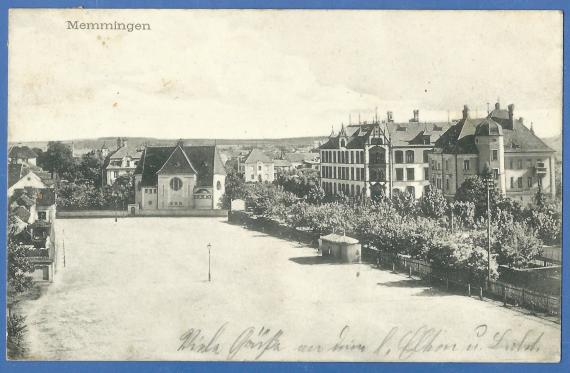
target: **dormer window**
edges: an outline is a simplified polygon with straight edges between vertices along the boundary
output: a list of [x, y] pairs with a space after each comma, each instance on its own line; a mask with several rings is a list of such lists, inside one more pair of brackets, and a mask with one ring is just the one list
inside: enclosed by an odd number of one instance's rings
[[341, 139], [340, 143], [340, 147], [345, 147], [346, 145], [346, 141], [345, 139]]

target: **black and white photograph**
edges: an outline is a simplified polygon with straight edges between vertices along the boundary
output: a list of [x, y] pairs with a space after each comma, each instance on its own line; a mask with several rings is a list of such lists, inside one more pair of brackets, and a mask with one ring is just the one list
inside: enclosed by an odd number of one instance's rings
[[32, 361], [262, 361], [311, 362], [560, 362], [561, 349], [563, 13], [558, 11], [326, 10], [72, 9], [9, 9], [8, 79], [6, 359]]

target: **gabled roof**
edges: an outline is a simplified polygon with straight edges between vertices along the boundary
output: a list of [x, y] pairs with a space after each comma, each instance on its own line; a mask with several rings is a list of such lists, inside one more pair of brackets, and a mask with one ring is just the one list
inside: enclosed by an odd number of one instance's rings
[[[216, 146], [180, 146], [181, 149], [195, 171], [197, 175], [197, 186], [213, 186], [213, 175], [226, 175], [225, 168], [221, 160]], [[161, 170], [174, 151], [178, 146], [149, 146], [143, 152], [141, 159], [137, 165], [135, 174], [141, 174], [141, 186], [156, 186], [158, 182], [158, 171]], [[160, 174], [180, 173], [176, 167], [172, 168], [168, 165], [168, 170], [162, 170]], [[183, 165], [181, 161], [180, 165]]]
[[167, 160], [160, 169], [157, 173], [160, 174], [196, 174], [197, 172], [184, 152], [181, 146], [176, 146]]
[[14, 146], [10, 149], [9, 153], [8, 158], [27, 159], [33, 158], [37, 158], [37, 154], [27, 146]]
[[[379, 130], [379, 135], [384, 138], [383, 143], [390, 142], [392, 146], [400, 147], [433, 145], [436, 140], [452, 125], [446, 122], [403, 122], [401, 123], [392, 122], [388, 123], [367, 123], [345, 126], [345, 132], [348, 137], [348, 141], [346, 145], [346, 149], [362, 149], [367, 143], [374, 144], [379, 143], [380, 139], [376, 137], [372, 137], [376, 126]], [[319, 148], [321, 149], [339, 149], [339, 136], [330, 137], [328, 141]], [[429, 138], [429, 144], [425, 144], [423, 135]], [[419, 136], [422, 136], [421, 141], [419, 141]]]
[[261, 162], [266, 163], [272, 163], [272, 161], [267, 155], [263, 153], [260, 149], [254, 148], [249, 154], [244, 163], [248, 164], [253, 163]]

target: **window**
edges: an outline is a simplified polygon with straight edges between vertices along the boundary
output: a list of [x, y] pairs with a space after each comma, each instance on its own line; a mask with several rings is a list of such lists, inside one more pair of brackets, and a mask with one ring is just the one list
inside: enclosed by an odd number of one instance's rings
[[351, 173], [350, 171], [351, 175], [351, 180], [355, 180], [354, 170], [355, 172], [354, 168], [351, 168]]
[[170, 186], [172, 190], [177, 191], [181, 189], [183, 182], [182, 184], [182, 180], [176, 177], [175, 177], [170, 180]]
[[445, 170], [449, 170], [449, 161], [447, 158], [445, 161]]
[[532, 177], [528, 177], [527, 180], [527, 186], [528, 188], [532, 188], [533, 184], [533, 180]]
[[255, 178], [254, 174], [251, 174], [251, 178], [249, 179], [254, 180]]
[[464, 169], [465, 171], [470, 170], [470, 161], [468, 160], [464, 160]]
[[511, 159], [509, 163], [510, 165], [510, 169], [514, 169], [514, 161]]
[[410, 186], [406, 187], [406, 192], [410, 194], [411, 196], [415, 198], [415, 187], [413, 186]]
[[118, 178], [119, 174], [118, 171], [114, 171], [113, 173], [113, 177], [116, 178]]
[[522, 169], [523, 167], [523, 161], [524, 160], [520, 159], [518, 161], [518, 169]]
[[340, 145], [341, 147], [345, 147], [346, 146], [346, 142], [345, 139], [341, 139]]
[[511, 177], [510, 180], [510, 188], [513, 189], [514, 189], [514, 177]]
[[399, 181], [403, 181], [403, 169], [401, 168], [396, 168], [396, 180]]
[[498, 150], [492, 150], [492, 159], [493, 161], [498, 160]]
[[527, 159], [527, 168], [531, 168], [532, 166], [532, 161], [531, 159]]
[[335, 152], [337, 151], [333, 152], [333, 163], [336, 163], [337, 161], [337, 152]]
[[130, 160], [126, 160], [126, 167], [130, 167]]
[[403, 152], [401, 151], [395, 151], [395, 163], [403, 163]]
[[38, 214], [38, 220], [46, 220], [46, 212], [44, 211], [39, 211]]
[[355, 192], [354, 185], [351, 185], [351, 195], [354, 196], [355, 194]]
[[543, 187], [542, 186], [542, 178], [540, 177], [538, 177], [537, 182], [539, 188]]
[[356, 153], [356, 163], [360, 163], [360, 153], [358, 150]]
[[258, 171], [261, 171], [262, 170], [262, 166], [260, 165], [258, 165]]
[[406, 151], [406, 163], [414, 163], [414, 152], [413, 150], [410, 150]]
[[423, 153], [423, 161], [424, 163], [428, 163], [429, 162], [428, 158], [429, 154], [429, 150], [424, 150]]
[[218, 180], [216, 186], [217, 190], [221, 190], [222, 188], [221, 181]]
[[429, 169], [428, 167], [424, 167], [424, 180], [429, 180]]
[[407, 168], [406, 171], [406, 179], [412, 181], [410, 180], [415, 180], [415, 172], [414, 168]]
[[522, 177], [518, 177], [517, 182], [517, 187], [520, 189], [524, 188], [523, 187], [523, 179]]
[[499, 170], [495, 168], [494, 170], [493, 168], [493, 171], [494, 179], [498, 179], [499, 177]]
[[446, 179], [446, 190], [449, 190], [450, 188], [449, 179]]
[[149, 193], [149, 189], [144, 188], [146, 189], [144, 189], [145, 194], [148, 194]]
[[358, 184], [356, 187], [356, 195], [360, 195], [361, 191], [360, 192], [360, 187]]

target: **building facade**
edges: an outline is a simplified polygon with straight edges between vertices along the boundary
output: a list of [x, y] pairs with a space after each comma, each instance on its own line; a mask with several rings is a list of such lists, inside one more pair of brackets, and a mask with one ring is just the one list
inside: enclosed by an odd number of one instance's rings
[[555, 151], [547, 146], [542, 140], [535, 135], [533, 129], [525, 127], [523, 118], [516, 119], [514, 113], [514, 105], [509, 105], [505, 111], [498, 102], [486, 118], [471, 118], [468, 107], [464, 106], [462, 118], [443, 135], [436, 143], [433, 152], [429, 156], [431, 183], [448, 198], [453, 198], [457, 190], [466, 179], [486, 173], [492, 173], [496, 188], [503, 194], [524, 204], [531, 202], [539, 187], [544, 193], [555, 196]]
[[407, 192], [419, 199], [429, 183], [428, 164], [428, 155], [437, 140], [451, 124], [445, 123], [419, 123], [419, 111], [414, 111], [414, 118], [407, 122], [395, 123], [392, 118], [392, 113], [388, 112], [387, 120], [382, 122], [376, 120], [371, 123], [365, 123], [342, 127], [338, 135], [332, 133], [327, 142], [320, 147], [320, 166], [321, 186], [328, 195], [341, 194], [353, 197], [363, 196], [372, 198], [389, 197], [395, 193]]
[[259, 149], [253, 148], [243, 163], [243, 174], [246, 182], [273, 182], [275, 175], [274, 161], [265, 154]]
[[135, 205], [141, 210], [180, 210], [203, 209], [219, 209], [225, 189], [225, 169], [222, 163], [216, 146], [187, 146], [180, 142], [175, 146], [150, 146], [145, 148], [140, 161], [135, 171]]
[[[141, 147], [129, 147], [127, 139], [117, 138], [117, 150], [108, 155], [104, 165], [105, 171], [105, 179], [107, 185], [112, 185], [117, 178], [123, 175], [132, 175], [137, 167], [138, 163], [141, 159], [142, 151]], [[100, 151], [101, 154], [105, 153], [108, 154], [108, 150], [105, 145]]]

